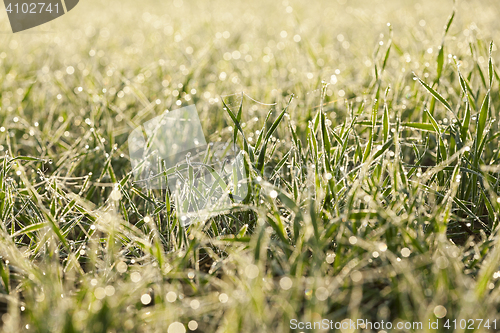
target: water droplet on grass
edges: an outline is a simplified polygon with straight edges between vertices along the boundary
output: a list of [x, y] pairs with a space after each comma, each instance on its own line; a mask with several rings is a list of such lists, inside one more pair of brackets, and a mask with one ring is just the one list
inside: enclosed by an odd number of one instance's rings
[[141, 303], [145, 305], [147, 305], [151, 302], [152, 298], [151, 297], [149, 294], [143, 294], [141, 297]]

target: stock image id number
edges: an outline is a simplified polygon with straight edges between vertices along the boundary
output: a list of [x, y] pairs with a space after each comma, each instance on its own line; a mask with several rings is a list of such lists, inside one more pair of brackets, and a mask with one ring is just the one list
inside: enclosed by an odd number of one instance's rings
[[497, 320], [471, 319], [466, 320], [466, 319], [457, 320], [457, 319], [453, 320], [447, 319], [443, 326], [448, 329], [461, 329], [465, 330], [466, 329], [470, 330], [483, 328], [496, 331], [497, 329]]
[[53, 5], [49, 2], [46, 6], [46, 3], [23, 3], [21, 4], [17, 3], [13, 5], [10, 3], [6, 9], [7, 13], [22, 14], [20, 13], [26, 14], [30, 14], [53, 13], [59, 13], [59, 4], [57, 3]]

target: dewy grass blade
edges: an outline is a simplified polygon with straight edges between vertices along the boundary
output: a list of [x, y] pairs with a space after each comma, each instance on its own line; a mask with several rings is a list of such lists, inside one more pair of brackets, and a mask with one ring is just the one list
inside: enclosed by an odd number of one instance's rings
[[448, 20], [445, 30], [445, 35], [447, 34], [449, 30], [454, 19], [456, 13], [455, 9], [454, 9], [449, 19]]
[[400, 126], [405, 127], [412, 128], [426, 131], [440, 133], [435, 131], [437, 130], [433, 124], [425, 123], [419, 123], [405, 122], [400, 124], [402, 125]]
[[444, 62], [444, 41], [440, 47], [437, 59], [437, 73], [436, 82], [439, 82], [440, 77], [441, 78]]
[[[237, 112], [236, 118], [238, 122], [241, 122], [242, 113], [243, 103], [243, 92], [241, 95], [241, 99], [240, 104], [238, 110], [238, 114]], [[235, 126], [234, 130], [233, 139], [234, 145], [236, 145], [237, 136], [238, 130], [236, 126]]]
[[445, 38], [448, 33], [448, 32], [453, 21], [455, 16], [455, 10], [453, 10], [452, 14], [451, 14], [445, 27], [445, 31], [444, 33], [442, 42], [440, 47], [439, 50], [437, 58], [437, 76], [435, 82], [438, 83], [441, 77], [444, 64], [444, 52]]
[[492, 55], [493, 47], [493, 42], [491, 42], [489, 48], [489, 53], [488, 68], [489, 86], [490, 91], [492, 87], [493, 78], [494, 74], [492, 73], [494, 72], [493, 67]]
[[423, 81], [417, 76], [414, 74], [417, 79], [424, 88], [439, 101], [445, 106], [447, 110], [453, 113], [453, 111], [449, 103], [438, 93]]
[[438, 133], [439, 137], [441, 135], [441, 131], [437, 122], [434, 118], [429, 112], [426, 108], [424, 111], [425, 111], [431, 122], [433, 128], [436, 133]]
[[385, 102], [384, 107], [384, 111], [382, 123], [383, 123], [383, 138], [384, 142], [388, 140], [389, 134], [389, 112], [387, 104]]
[[[392, 46], [392, 38], [391, 38], [388, 43], [388, 46], [385, 54], [383, 63], [381, 69], [381, 73], [385, 70], [389, 57], [391, 48]], [[392, 29], [391, 27], [390, 33], [392, 34]]]
[[366, 162], [371, 153], [374, 140], [375, 132], [376, 120], [377, 122], [378, 104], [379, 106], [378, 100], [375, 100], [374, 103], [372, 110], [371, 117], [371, 126], [369, 130], [369, 135], [368, 142], [365, 148], [365, 150], [363, 154], [363, 160], [362, 158], [363, 163]]
[[[485, 138], [483, 137], [484, 131], [486, 127], [486, 124], [490, 110], [490, 91], [488, 91], [483, 101], [483, 102], [480, 113], [477, 119], [476, 134], [476, 149], [478, 149], [481, 143]], [[478, 161], [480, 152], [476, 150], [476, 156], [475, 161]]]
[[241, 127], [240, 123], [237, 118], [226, 104], [223, 99], [222, 97], [221, 100], [224, 106], [225, 111], [226, 111], [232, 120], [235, 126], [240, 132], [242, 136], [244, 143], [244, 150], [248, 153], [250, 158], [253, 163], [254, 159], [254, 153], [252, 147], [249, 145], [242, 128]]
[[262, 145], [262, 148], [260, 149], [257, 163], [256, 167], [262, 174], [264, 166], [264, 161], [266, 156], [267, 146], [270, 139], [273, 134], [282, 120], [287, 111], [290, 104], [293, 98], [293, 95], [292, 98], [291, 96], [287, 105], [278, 116], [269, 129], [266, 134]]

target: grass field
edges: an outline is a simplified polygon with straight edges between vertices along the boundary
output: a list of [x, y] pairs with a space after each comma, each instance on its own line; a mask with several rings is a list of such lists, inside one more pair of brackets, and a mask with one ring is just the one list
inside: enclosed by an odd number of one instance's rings
[[[5, 12], [0, 15], [0, 315], [2, 332], [288, 332], [294, 319], [300, 322], [358, 320], [422, 323], [422, 327], [391, 331], [410, 332], [490, 332], [500, 330], [500, 239], [498, 235], [500, 211], [500, 70], [496, 65], [499, 54], [500, 4], [494, 1], [360, 1], [320, 1], [310, 4], [293, 0], [241, 2], [223, 0], [197, 1], [86, 1], [64, 16], [44, 26], [12, 35]], [[133, 129], [162, 112], [193, 104], [197, 107], [207, 142], [234, 144], [243, 150], [249, 173], [250, 191], [245, 200], [206, 220], [183, 228], [169, 190], [147, 190], [134, 183], [127, 140]], [[429, 323], [438, 320], [439, 330], [429, 329]]]

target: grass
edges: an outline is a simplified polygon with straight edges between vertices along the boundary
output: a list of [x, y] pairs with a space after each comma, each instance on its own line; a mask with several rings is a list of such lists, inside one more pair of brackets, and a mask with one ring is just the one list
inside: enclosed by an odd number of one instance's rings
[[[293, 2], [247, 4], [218, 1], [193, 6], [177, 0], [172, 3], [85, 1], [69, 14], [28, 34], [2, 35], [0, 79], [0, 311], [3, 332], [289, 332], [291, 319], [305, 321], [357, 319], [421, 322], [426, 332], [430, 321], [440, 320], [440, 332], [447, 320], [489, 319], [490, 329], [475, 322], [476, 332], [491, 332], [500, 306], [498, 285], [500, 252], [499, 223], [500, 202], [499, 83], [495, 4], [456, 3], [422, 4], [371, 2], [301, 4]], [[243, 150], [251, 184], [248, 198], [224, 212], [201, 223], [182, 227], [169, 191], [144, 189], [134, 183], [128, 154], [127, 137], [135, 127], [166, 110], [195, 103], [208, 141], [235, 144]]]

